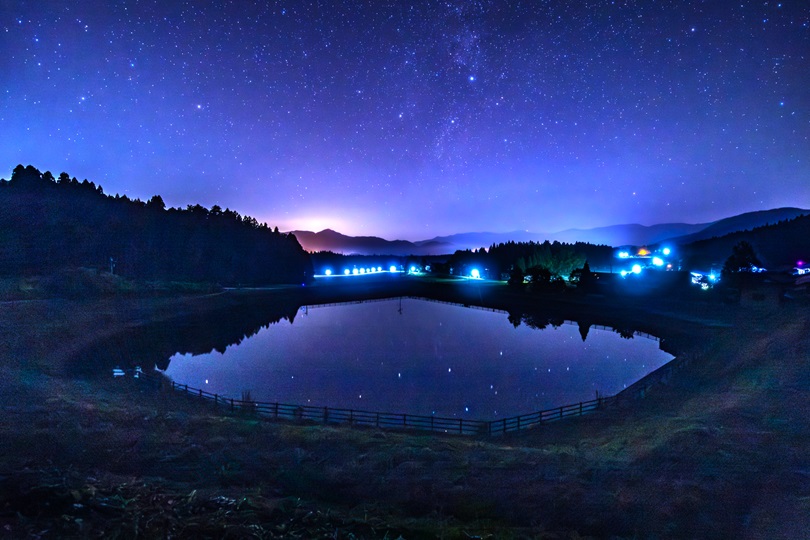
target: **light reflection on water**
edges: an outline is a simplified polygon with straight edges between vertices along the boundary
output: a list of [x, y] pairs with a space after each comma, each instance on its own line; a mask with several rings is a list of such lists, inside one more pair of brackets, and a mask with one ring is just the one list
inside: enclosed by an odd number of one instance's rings
[[505, 314], [412, 299], [394, 299], [385, 301], [303, 309], [293, 324], [284, 321], [274, 324], [224, 351], [195, 356], [175, 354], [165, 372], [176, 382], [237, 399], [248, 389], [253, 399], [262, 401], [489, 420], [594, 399], [597, 393], [611, 396], [673, 358], [650, 339], [624, 339], [612, 331], [591, 328], [584, 342], [577, 326], [566, 324], [539, 330], [522, 325], [515, 328]]

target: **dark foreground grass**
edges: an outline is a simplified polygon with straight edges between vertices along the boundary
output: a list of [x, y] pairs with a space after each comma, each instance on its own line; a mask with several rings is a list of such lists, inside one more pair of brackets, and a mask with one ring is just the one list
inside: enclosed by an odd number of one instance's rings
[[[131, 379], [75, 379], [64, 376], [59, 364], [104, 332], [214, 306], [225, 310], [235, 300], [227, 294], [205, 298], [81, 302], [51, 301], [20, 303], [0, 316], [0, 406], [0, 537], [356, 538], [800, 538], [810, 529], [810, 459], [806, 451], [810, 433], [810, 374], [807, 312], [791, 305], [766, 314], [734, 307], [702, 342], [682, 352], [692, 360], [679, 374], [654, 388], [647, 398], [578, 419], [547, 425], [515, 437], [488, 439], [432, 436], [349, 428], [271, 423], [245, 414], [229, 415], [189, 397]], [[670, 305], [666, 314], [647, 311], [647, 317], [675, 324], [680, 310]], [[699, 310], [683, 307], [685, 327], [701, 320]]]

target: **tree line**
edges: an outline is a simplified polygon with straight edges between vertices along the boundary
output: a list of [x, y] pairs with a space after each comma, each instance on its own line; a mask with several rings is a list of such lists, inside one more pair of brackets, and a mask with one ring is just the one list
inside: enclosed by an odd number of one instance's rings
[[105, 195], [102, 187], [86, 180], [80, 182], [63, 171], [57, 179], [48, 171], [42, 173], [32, 166], [17, 165], [9, 180], [0, 180], [0, 274], [8, 276], [45, 274], [68, 268], [87, 267], [101, 269], [130, 278], [150, 280], [203, 281], [224, 284], [302, 283], [312, 277], [312, 266], [309, 256], [292, 234], [284, 234], [249, 216], [215, 206], [209, 209], [199, 205], [190, 205], [185, 208], [167, 208], [161, 197], [156, 195], [146, 202], [118, 195]]
[[609, 246], [596, 245], [579, 242], [572, 244], [553, 242], [519, 242], [511, 241], [476, 250], [457, 251], [448, 262], [454, 273], [467, 274], [474, 266], [482, 276], [494, 279], [499, 279], [508, 276], [509, 281], [516, 284], [522, 283], [527, 276], [535, 289], [547, 286], [562, 285], [563, 280], [577, 281], [581, 278], [583, 269], [590, 273], [589, 263], [596, 262], [601, 265], [609, 265], [613, 255], [613, 248]]
[[706, 267], [720, 263], [729, 255], [740, 242], [744, 241], [748, 243], [757, 255], [759, 261], [769, 269], [794, 266], [800, 259], [806, 262], [810, 255], [810, 214], [779, 222], [704, 240], [696, 241], [682, 247], [686, 264], [690, 267]]

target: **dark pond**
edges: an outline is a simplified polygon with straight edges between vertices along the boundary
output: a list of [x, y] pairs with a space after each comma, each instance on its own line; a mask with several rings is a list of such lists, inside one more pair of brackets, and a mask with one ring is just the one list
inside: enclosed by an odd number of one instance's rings
[[415, 299], [392, 299], [381, 301], [323, 307], [301, 308], [296, 316], [265, 327], [239, 343], [205, 354], [176, 354], [170, 358], [166, 372], [174, 381], [238, 400], [247, 389], [254, 400], [262, 401], [489, 420], [595, 399], [596, 393], [611, 396], [674, 358], [660, 349], [657, 339], [559, 320], [551, 324], [491, 311]]

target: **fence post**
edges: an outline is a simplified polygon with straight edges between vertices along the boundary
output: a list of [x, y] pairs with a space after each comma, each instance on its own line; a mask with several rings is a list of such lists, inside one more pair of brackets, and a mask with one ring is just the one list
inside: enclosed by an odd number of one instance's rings
[[217, 405], [218, 403], [218, 396], [215, 392], [214, 396], [215, 400], [214, 398], [214, 404]]
[[517, 431], [519, 432], [521, 428], [520, 423], [520, 421], [521, 417], [519, 416], [516, 417]]
[[277, 419], [278, 419], [279, 413], [278, 414], [279, 406], [278, 402], [277, 402], [275, 403], [274, 404], [274, 418]]
[[324, 423], [325, 425], [328, 421], [328, 407], [324, 407]]
[[407, 414], [403, 414], [403, 427], [407, 427]]
[[202, 393], [203, 393], [202, 389], [199, 389], [199, 397], [201, 398], [203, 397]]
[[581, 401], [579, 404], [579, 415], [581, 416], [583, 413], [583, 405]]
[[352, 424], [353, 424], [353, 410], [350, 409], [349, 419], [349, 423]]
[[235, 411], [234, 410], [234, 399], [232, 398], [230, 398], [230, 404], [231, 412]]
[[562, 419], [563, 417], [563, 407], [562, 405], [559, 409], [559, 418]]
[[379, 428], [380, 426], [379, 412], [377, 412], [376, 415], [376, 427]]
[[463, 434], [463, 419], [460, 418], [459, 421], [459, 433], [462, 434]]
[[432, 416], [431, 415], [430, 420], [431, 431], [435, 431], [434, 424], [434, 417]]

